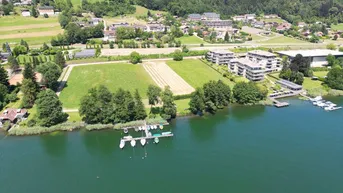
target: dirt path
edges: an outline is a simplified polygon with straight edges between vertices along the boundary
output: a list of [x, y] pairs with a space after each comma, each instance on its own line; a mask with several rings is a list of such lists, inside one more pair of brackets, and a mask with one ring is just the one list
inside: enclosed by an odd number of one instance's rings
[[157, 85], [163, 89], [167, 86], [169, 86], [172, 92], [176, 95], [181, 95], [188, 94], [192, 93], [195, 89], [192, 87], [185, 81], [176, 73], [164, 62], [147, 62], [143, 64], [143, 66], [148, 73], [150, 75]]

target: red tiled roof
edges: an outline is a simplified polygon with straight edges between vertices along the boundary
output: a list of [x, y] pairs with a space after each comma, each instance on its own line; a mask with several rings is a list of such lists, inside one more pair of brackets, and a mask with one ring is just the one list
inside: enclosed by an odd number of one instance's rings
[[25, 109], [21, 109], [20, 108], [20, 112], [17, 112], [19, 109], [11, 108], [6, 109], [0, 116], [0, 119], [6, 120], [10, 120], [12, 123], [17, 117], [16, 118], [17, 114], [26, 114], [27, 112], [27, 110]]

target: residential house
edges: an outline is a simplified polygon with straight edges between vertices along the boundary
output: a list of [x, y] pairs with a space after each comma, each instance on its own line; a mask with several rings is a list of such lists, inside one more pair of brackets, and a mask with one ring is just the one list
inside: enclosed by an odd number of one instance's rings
[[130, 27], [130, 24], [126, 22], [124, 23], [114, 23], [109, 26], [109, 31], [115, 31], [117, 28], [122, 27]]
[[181, 26], [180, 28], [184, 34], [188, 34], [188, 31], [190, 27], [188, 26]]
[[103, 20], [100, 18], [90, 18], [92, 19], [88, 21], [88, 25], [91, 26], [95, 26], [102, 22]]
[[303, 28], [307, 26], [308, 25], [304, 22], [298, 22], [298, 26], [299, 28]]
[[27, 9], [23, 9], [25, 10], [21, 10], [21, 13], [23, 17], [30, 17], [31, 15], [30, 11]]
[[150, 32], [164, 32], [165, 30], [169, 31], [170, 30], [169, 27], [157, 22], [149, 22], [147, 25], [147, 31]]
[[104, 31], [104, 36], [103, 41], [115, 41], [116, 34], [115, 31]]
[[274, 14], [270, 14], [268, 15], [264, 15], [264, 18], [267, 19], [271, 19], [280, 18], [278, 15]]
[[243, 15], [237, 15], [239, 16], [234, 16], [233, 19], [233, 21], [245, 21], [245, 16]]
[[147, 26], [146, 25], [134, 24], [133, 26], [135, 29], [139, 29], [143, 31], [147, 31]]
[[26, 109], [22, 109], [8, 108], [0, 115], [0, 122], [2, 123], [1, 125], [7, 121], [9, 121], [11, 123], [15, 123], [21, 120], [22, 120], [26, 119], [28, 115], [28, 111]]
[[237, 75], [242, 76], [250, 80], [251, 81], [260, 81], [264, 79], [265, 71], [263, 67], [257, 63], [246, 58], [237, 58], [239, 59], [235, 59], [231, 60], [228, 66], [228, 70], [233, 73]]
[[256, 16], [255, 14], [245, 14], [244, 17], [245, 15], [245, 19], [247, 22], [255, 20]]
[[316, 32], [315, 35], [319, 37], [322, 37], [324, 35], [323, 32], [319, 31], [320, 32]]
[[207, 27], [212, 28], [228, 28], [232, 27], [232, 20], [205, 20], [201, 22]]
[[223, 50], [212, 50], [214, 51], [209, 51], [206, 56], [207, 60], [213, 63], [215, 63], [219, 65], [227, 65], [231, 62], [230, 61], [234, 59], [234, 53], [229, 51]]
[[283, 22], [285, 23], [282, 23], [278, 26], [277, 26], [276, 30], [279, 31], [284, 31], [288, 30], [293, 26], [289, 23], [287, 22]]
[[205, 14], [204, 12], [201, 19], [204, 20], [219, 20], [220, 18], [220, 14], [215, 13], [211, 12], [206, 12]]
[[188, 20], [191, 21], [200, 21], [202, 17], [200, 14], [189, 14], [188, 16]]
[[256, 21], [252, 23], [252, 25], [253, 27], [263, 29], [265, 25], [263, 21]]
[[38, 9], [39, 14], [42, 15], [46, 14], [49, 15], [54, 15], [55, 11], [54, 13], [54, 7], [52, 6], [40, 6]]

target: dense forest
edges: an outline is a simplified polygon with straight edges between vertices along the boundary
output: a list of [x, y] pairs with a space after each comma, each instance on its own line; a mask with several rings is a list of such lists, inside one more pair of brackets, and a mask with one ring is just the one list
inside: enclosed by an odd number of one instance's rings
[[294, 22], [302, 20], [312, 23], [316, 21], [322, 21], [330, 23], [343, 22], [343, 0], [186, 0], [188, 1], [180, 0], [137, 0], [137, 3], [148, 8], [168, 11], [176, 15], [183, 16], [190, 13], [200, 13], [214, 11], [222, 14], [223, 18], [238, 14], [254, 13], [261, 14], [277, 14], [290, 22]]

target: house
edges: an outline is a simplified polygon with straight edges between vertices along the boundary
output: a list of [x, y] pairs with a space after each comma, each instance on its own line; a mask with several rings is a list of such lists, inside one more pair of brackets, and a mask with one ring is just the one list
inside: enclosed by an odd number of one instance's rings
[[150, 32], [164, 32], [165, 30], [169, 31], [169, 26], [166, 26], [160, 23], [156, 22], [149, 22], [147, 25], [147, 30], [145, 31]]
[[289, 23], [285, 22], [283, 23], [278, 26], [277, 26], [276, 30], [279, 31], [283, 31], [288, 30], [293, 26]]
[[21, 5], [31, 5], [32, 4], [32, 0], [21, 0]]
[[184, 34], [188, 34], [189, 26], [181, 26], [180, 28]]
[[319, 37], [322, 37], [324, 35], [323, 32], [319, 31], [320, 32], [316, 32], [315, 35]]
[[83, 50], [79, 52], [75, 53], [74, 58], [84, 58], [95, 57], [95, 49], [87, 49]]
[[104, 31], [104, 36], [103, 41], [115, 41], [116, 34], [115, 31]]
[[146, 25], [135, 24], [134, 23], [133, 28], [142, 30], [143, 31], [147, 31], [147, 29], [148, 29]]
[[252, 25], [253, 27], [262, 29], [263, 27], [264, 29], [264, 22], [262, 21], [255, 21], [257, 22], [253, 22]]
[[213, 63], [215, 63], [219, 65], [227, 65], [231, 62], [230, 61], [234, 59], [234, 53], [229, 51], [223, 50], [212, 50], [214, 51], [209, 51], [206, 56], [207, 60]]
[[8, 108], [0, 115], [0, 122], [3, 123], [7, 121], [9, 121], [11, 123], [15, 123], [21, 120], [22, 120], [26, 119], [28, 115], [28, 111], [26, 109], [22, 109]]
[[215, 13], [211, 12], [206, 12], [205, 14], [204, 12], [201, 19], [204, 20], [219, 20], [220, 18], [220, 14]]
[[270, 14], [268, 15], [264, 15], [264, 18], [267, 19], [271, 19], [280, 18], [278, 15], [274, 14]]
[[245, 21], [245, 16], [243, 15], [237, 15], [239, 16], [234, 16], [233, 19], [233, 21]]
[[42, 15], [46, 14], [49, 15], [54, 15], [54, 7], [52, 6], [40, 6], [38, 9], [39, 14]]
[[8, 52], [1, 52], [0, 50], [0, 60], [7, 60], [8, 58], [11, 54]]
[[23, 17], [30, 17], [31, 15], [30, 11], [27, 9], [23, 9], [25, 10], [21, 10], [21, 13]]
[[304, 22], [298, 22], [298, 26], [299, 28], [303, 28], [307, 26], [308, 25]]
[[102, 22], [102, 19], [100, 18], [92, 18], [90, 19], [92, 20], [88, 21], [88, 25], [93, 26], [95, 26]]
[[114, 23], [109, 26], [109, 30], [111, 31], [115, 31], [117, 28], [122, 27], [130, 27], [129, 23], [125, 22], [126, 23]]
[[200, 14], [189, 14], [188, 16], [188, 20], [191, 21], [200, 21], [202, 17]]
[[245, 14], [245, 19], [246, 21], [250, 21], [255, 20], [256, 16], [255, 14]]
[[232, 20], [205, 20], [201, 22], [203, 23], [203, 25], [207, 26], [205, 27], [214, 28], [228, 28], [232, 27]]

